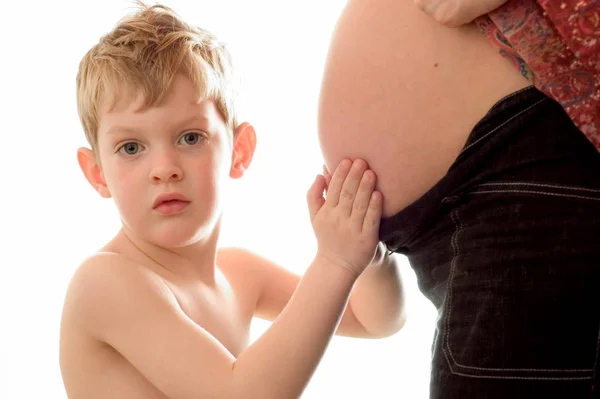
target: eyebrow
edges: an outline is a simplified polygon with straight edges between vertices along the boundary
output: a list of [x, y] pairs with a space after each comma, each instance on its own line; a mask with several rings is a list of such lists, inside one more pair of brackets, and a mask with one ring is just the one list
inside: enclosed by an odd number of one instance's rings
[[[203, 115], [196, 115], [192, 117], [182, 121], [182, 122], [174, 124], [177, 128], [176, 130], [182, 129], [182, 127], [193, 124], [198, 122], [206, 124], [208, 128], [210, 124], [210, 118]], [[126, 134], [130, 134], [134, 135], [140, 133], [140, 129], [133, 127], [121, 126], [113, 126], [106, 130], [106, 135], [108, 136], [117, 134], [121, 133]]]
[[134, 134], [139, 133], [139, 130], [135, 128], [126, 127], [122, 126], [113, 126], [106, 131], [106, 135], [112, 135], [120, 133], [130, 134]]

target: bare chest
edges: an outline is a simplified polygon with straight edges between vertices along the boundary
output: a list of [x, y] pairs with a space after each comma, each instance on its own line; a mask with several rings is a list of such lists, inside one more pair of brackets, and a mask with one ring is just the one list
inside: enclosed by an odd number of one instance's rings
[[252, 317], [251, 311], [247, 310], [243, 299], [228, 286], [224, 285], [215, 290], [209, 290], [202, 287], [191, 288], [171, 287], [181, 309], [192, 321], [205, 330], [215, 338], [236, 358], [248, 345], [250, 324]]
[[[90, 399], [111, 397], [115, 398], [142, 399], [167, 399], [127, 361], [111, 347], [91, 340], [76, 327], [62, 329], [61, 360], [64, 380], [69, 392], [69, 397]], [[248, 345], [251, 314], [244, 306], [245, 301], [231, 291], [221, 289], [214, 292], [171, 285], [171, 289], [175, 295], [181, 309], [192, 321], [205, 330], [221, 343], [236, 359]], [[80, 356], [83, 352], [87, 356]], [[90, 395], [91, 390], [94, 394]]]

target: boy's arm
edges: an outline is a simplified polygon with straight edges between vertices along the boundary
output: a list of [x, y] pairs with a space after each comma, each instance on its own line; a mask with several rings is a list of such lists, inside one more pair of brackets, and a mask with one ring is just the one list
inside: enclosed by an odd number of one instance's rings
[[[342, 336], [365, 338], [378, 338], [390, 336], [400, 330], [405, 321], [403, 289], [396, 257], [387, 254], [383, 244], [379, 243], [374, 260], [357, 280], [350, 296], [349, 303], [344, 312], [336, 333]], [[269, 321], [275, 320], [291, 298], [301, 280], [300, 276], [263, 257], [242, 249], [234, 248], [225, 248], [221, 250], [220, 256], [235, 269], [239, 271], [251, 272], [255, 278], [253, 283], [258, 285], [258, 295], [255, 316]]]
[[455, 27], [469, 23], [475, 19], [496, 9], [507, 2], [507, 0], [414, 0], [416, 5], [423, 11], [442, 24], [451, 27]]
[[311, 219], [319, 244], [318, 253], [285, 309], [268, 330], [236, 359], [216, 339], [186, 316], [164, 281], [142, 267], [123, 261], [119, 255], [101, 255], [86, 262], [74, 276], [67, 295], [65, 309], [76, 315], [91, 336], [113, 348], [132, 364], [146, 379], [171, 399], [222, 398], [294, 398], [300, 396], [316, 367], [338, 323], [355, 281], [369, 263], [375, 251], [381, 208], [381, 196], [374, 189], [373, 178], [361, 179], [363, 172], [347, 163], [334, 176], [336, 194], [323, 199], [324, 180], [321, 175], [308, 193]]
[[384, 244], [379, 242], [375, 258], [356, 283], [351, 296], [348, 308], [370, 334], [374, 338], [387, 337], [399, 331], [403, 326], [406, 320], [404, 291], [402, 283], [397, 255], [389, 254]]

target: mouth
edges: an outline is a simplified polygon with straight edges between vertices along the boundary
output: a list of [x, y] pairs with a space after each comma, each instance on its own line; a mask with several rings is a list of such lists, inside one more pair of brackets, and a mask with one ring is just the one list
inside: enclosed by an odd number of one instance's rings
[[154, 202], [153, 209], [157, 212], [165, 215], [178, 213], [184, 210], [190, 202], [189, 200], [182, 195], [178, 193], [166, 193], [158, 196]]
[[169, 200], [161, 203], [153, 209], [157, 212], [164, 215], [170, 215], [179, 213], [183, 211], [187, 206], [190, 203], [186, 201], [174, 200]]

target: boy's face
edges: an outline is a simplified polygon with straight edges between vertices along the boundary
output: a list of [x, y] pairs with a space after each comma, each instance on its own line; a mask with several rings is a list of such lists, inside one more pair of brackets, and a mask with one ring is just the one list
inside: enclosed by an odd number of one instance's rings
[[211, 234], [220, 218], [223, 187], [229, 177], [240, 177], [250, 161], [254, 150], [254, 131], [250, 125], [244, 124], [236, 131], [235, 140], [231, 139], [231, 134], [212, 100], [206, 100], [198, 103], [194, 88], [185, 77], [177, 75], [161, 106], [140, 111], [141, 99], [117, 105], [109, 112], [101, 108], [99, 114], [98, 143], [97, 153], [100, 166], [88, 165], [80, 158], [80, 164], [89, 181], [102, 196], [113, 198], [121, 216], [123, 224], [141, 238], [164, 247], [179, 247], [190, 244]]

